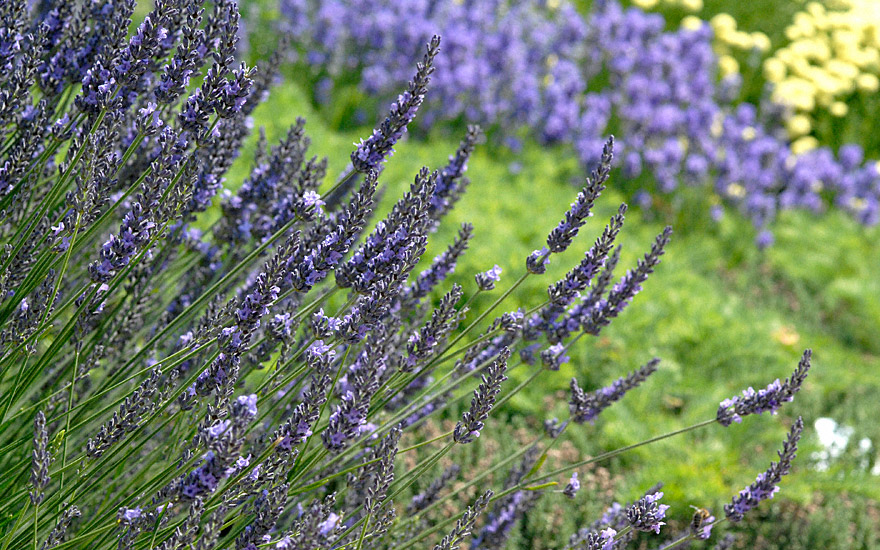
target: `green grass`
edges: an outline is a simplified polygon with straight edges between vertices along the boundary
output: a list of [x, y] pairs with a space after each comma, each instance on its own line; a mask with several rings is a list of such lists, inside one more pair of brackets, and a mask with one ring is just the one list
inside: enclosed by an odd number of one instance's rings
[[[627, 454], [615, 460], [613, 471], [626, 472], [617, 490], [623, 499], [661, 479], [679, 514], [687, 515], [685, 504], [720, 506], [771, 462], [793, 416], [803, 414], [809, 427], [795, 472], [785, 482], [782, 495], [805, 503], [817, 492], [852, 492], [880, 499], [880, 482], [859, 466], [855, 453], [846, 453], [825, 473], [812, 470], [810, 454], [818, 448], [811, 424], [825, 415], [856, 428], [853, 443], [864, 437], [880, 446], [880, 430], [874, 420], [880, 415], [880, 341], [875, 337], [880, 323], [880, 282], [875, 271], [880, 263], [880, 235], [876, 228], [864, 228], [837, 211], [818, 216], [797, 212], [785, 213], [775, 226], [777, 244], [762, 254], [753, 247], [754, 231], [747, 221], [731, 212], [718, 225], [709, 221], [698, 191], [687, 192], [679, 214], [660, 215], [632, 209], [619, 241], [624, 244], [623, 265], [629, 267], [668, 221], [677, 229], [664, 261], [632, 304], [599, 338], [580, 341], [572, 355], [572, 362], [557, 373], [549, 373], [497, 414], [497, 424], [519, 416], [536, 426], [547, 416], [566, 414], [567, 382], [574, 374], [587, 389], [604, 385], [655, 355], [663, 359], [659, 372], [644, 386], [604, 413], [595, 426], [575, 426], [568, 435], [581, 451], [594, 454], [713, 417], [719, 401], [749, 386], [760, 386], [791, 373], [804, 347], [815, 348], [814, 369], [802, 393], [776, 417], [751, 417], [725, 430], [716, 425]], [[429, 244], [428, 259], [445, 247], [461, 221], [475, 224], [475, 240], [453, 278], [473, 292], [473, 274], [497, 263], [504, 268], [499, 293], [524, 270], [524, 257], [539, 246], [577, 193], [571, 182], [580, 178], [575, 161], [568, 152], [528, 146], [521, 155], [481, 147], [469, 164], [470, 190]], [[270, 140], [279, 137], [298, 114], [306, 117], [313, 153], [330, 157], [329, 183], [344, 166], [353, 141], [370, 129], [344, 133], [329, 131], [291, 76], [255, 114], [255, 124], [265, 126]], [[437, 136], [428, 142], [411, 140], [400, 144], [380, 180], [387, 189], [378, 214], [384, 214], [423, 164], [436, 169], [456, 147], [456, 140]], [[614, 177], [593, 218], [561, 261], [555, 259], [546, 276], [529, 278], [508, 307], [542, 302], [545, 288], [579, 258], [623, 198]], [[249, 167], [244, 157], [229, 180], [236, 181]], [[483, 308], [495, 297], [483, 295], [474, 306]], [[523, 167], [517, 174], [509, 170], [514, 161]]]

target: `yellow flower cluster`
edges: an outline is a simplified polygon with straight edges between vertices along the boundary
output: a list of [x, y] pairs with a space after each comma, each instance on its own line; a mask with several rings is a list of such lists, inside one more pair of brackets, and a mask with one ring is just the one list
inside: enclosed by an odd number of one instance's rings
[[775, 52], [763, 65], [764, 76], [773, 86], [773, 99], [794, 108], [796, 114], [787, 121], [787, 130], [792, 138], [804, 142], [798, 149], [807, 150], [816, 141], [809, 137], [813, 124], [812, 113], [818, 108], [825, 109], [834, 117], [844, 117], [848, 111], [846, 99], [855, 92], [874, 93], [880, 88], [880, 0], [826, 0], [825, 4], [813, 1], [806, 5], [805, 10], [796, 14], [792, 23], [785, 31], [791, 43]]
[[[757, 52], [762, 54], [767, 52], [771, 46], [770, 38], [762, 32], [746, 32], [738, 29], [735, 19], [727, 13], [720, 13], [711, 18], [709, 22], [713, 30], [715, 39], [713, 45], [719, 60], [719, 69], [722, 77], [740, 72], [739, 63], [733, 54], [737, 52]], [[682, 26], [690, 28], [702, 23], [698, 20], [694, 21], [687, 16], [682, 22]]]
[[660, 6], [667, 7], [679, 8], [689, 12], [697, 12], [703, 10], [703, 0], [634, 0], [632, 2], [635, 6], [644, 10], [650, 10]]

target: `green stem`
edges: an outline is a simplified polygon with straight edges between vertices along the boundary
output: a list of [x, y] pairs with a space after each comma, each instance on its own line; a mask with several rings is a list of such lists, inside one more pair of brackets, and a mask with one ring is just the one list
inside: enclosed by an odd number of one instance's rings
[[1, 550], [8, 550], [9, 544], [14, 537], [22, 520], [25, 515], [28, 505], [29, 500], [26, 498], [24, 505], [20, 510], [12, 529], [8, 532], [4, 538], [4, 543]]
[[64, 469], [67, 462], [67, 455], [68, 441], [71, 436], [70, 431], [71, 411], [73, 404], [75, 391], [74, 390], [78, 368], [79, 354], [77, 350], [75, 357], [74, 366], [71, 379], [68, 398], [68, 406], [65, 415], [65, 430], [62, 445], [62, 472], [60, 478], [60, 484], [59, 491], [63, 490], [65, 478]]
[[626, 452], [643, 446], [689, 432], [715, 423], [717, 420], [713, 418], [687, 427], [664, 434], [633, 444], [610, 451], [557, 469], [549, 472], [535, 479], [534, 481], [542, 481], [585, 465], [609, 459]]
[[34, 505], [33, 521], [34, 525], [33, 536], [33, 550], [37, 550], [38, 544], [38, 516], [39, 504]]

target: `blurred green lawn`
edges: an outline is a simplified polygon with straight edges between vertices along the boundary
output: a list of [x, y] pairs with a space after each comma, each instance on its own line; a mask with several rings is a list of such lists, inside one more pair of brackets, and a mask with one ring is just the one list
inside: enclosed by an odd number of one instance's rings
[[[623, 266], [632, 266], [667, 221], [677, 230], [663, 262], [631, 306], [598, 338], [580, 340], [572, 353], [572, 362], [557, 373], [548, 373], [495, 416], [495, 425], [522, 416], [537, 426], [548, 416], [566, 417], [568, 381], [574, 374], [587, 389], [608, 383], [656, 355], [664, 361], [655, 377], [602, 415], [595, 425], [574, 426], [567, 434], [584, 453], [595, 454], [714, 417], [718, 402], [750, 386], [758, 387], [792, 372], [804, 347], [814, 348], [814, 368], [802, 393], [776, 417], [751, 417], [726, 429], [716, 425], [625, 454], [612, 464], [614, 471], [627, 472], [616, 492], [626, 499], [661, 479], [679, 514], [686, 514], [687, 503], [718, 507], [769, 465], [794, 415], [803, 415], [809, 428], [794, 473], [784, 482], [782, 496], [806, 503], [815, 491], [856, 493], [880, 499], [880, 478], [870, 475], [880, 443], [880, 340], [876, 337], [880, 321], [880, 231], [860, 226], [837, 211], [818, 216], [797, 212], [785, 213], [775, 225], [777, 243], [763, 254], [754, 248], [754, 228], [745, 220], [730, 211], [719, 224], [709, 221], [708, 208], [695, 190], [679, 194], [677, 209], [660, 207], [660, 214], [631, 209], [619, 241], [624, 244]], [[485, 147], [479, 149], [469, 165], [470, 189], [430, 243], [426, 261], [444, 248], [462, 221], [475, 224], [475, 239], [453, 278], [473, 292], [473, 274], [499, 264], [504, 270], [497, 294], [523, 272], [525, 255], [541, 245], [577, 193], [571, 182], [582, 179], [575, 162], [566, 151], [527, 146], [521, 155]], [[370, 129], [340, 133], [329, 130], [296, 83], [302, 79], [289, 73], [255, 115], [255, 126], [265, 126], [270, 141], [279, 138], [296, 116], [305, 116], [314, 154], [330, 157], [329, 183], [345, 166], [354, 141]], [[457, 139], [433, 136], [429, 141], [413, 140], [401, 143], [380, 180], [388, 188], [378, 213], [383, 216], [422, 165], [438, 169], [457, 145]], [[616, 174], [593, 217], [563, 259], [555, 260], [544, 277], [531, 277], [508, 304], [508, 309], [543, 302], [545, 288], [578, 261], [622, 199]], [[811, 425], [823, 415], [855, 428], [849, 449], [824, 472], [815, 471], [810, 455], [820, 448]], [[229, 181], [240, 181], [250, 168], [247, 154], [237, 164]], [[857, 441], [868, 437], [874, 446], [866, 456], [856, 452]], [[474, 307], [485, 307], [495, 296], [480, 297]], [[522, 169], [516, 174], [509, 169], [515, 162]]]

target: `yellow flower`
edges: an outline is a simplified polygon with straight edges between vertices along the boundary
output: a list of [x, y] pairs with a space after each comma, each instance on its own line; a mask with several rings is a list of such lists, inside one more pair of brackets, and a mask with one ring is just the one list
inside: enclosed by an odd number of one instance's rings
[[776, 85], [773, 94], [773, 99], [778, 103], [790, 105], [797, 110], [811, 112], [815, 107], [815, 87], [809, 82], [801, 78], [789, 78]]
[[719, 69], [722, 77], [728, 76], [739, 72], [739, 64], [736, 59], [728, 55], [723, 55], [718, 59]]
[[730, 35], [727, 41], [729, 44], [741, 50], [749, 50], [754, 47], [754, 43], [750, 34], [746, 32], [738, 31], [733, 31]]
[[704, 6], [703, 0], [681, 0], [681, 6], [686, 10], [692, 12], [697, 12], [702, 10]]
[[723, 126], [722, 121], [720, 117], [716, 117], [713, 121], [710, 130], [712, 136], [716, 138], [721, 136], [723, 130]]
[[688, 150], [690, 146], [690, 142], [686, 137], [682, 136], [680, 136], [677, 140], [682, 151], [686, 153]]
[[763, 72], [764, 76], [767, 81], [775, 84], [780, 82], [786, 77], [786, 65], [778, 59], [774, 58], [770, 58], [765, 61], [763, 67]]
[[790, 137], [796, 138], [810, 133], [812, 124], [810, 119], [807, 115], [799, 114], [794, 116], [793, 116], [786, 121], [786, 128]]
[[682, 19], [681, 23], [681, 27], [687, 30], [698, 30], [702, 28], [703, 22], [700, 18], [692, 15], [688, 15]]
[[746, 141], [752, 141], [756, 136], [756, 131], [754, 127], [746, 127], [742, 129], [741, 135], [742, 139]]
[[638, 7], [645, 10], [652, 9], [657, 6], [658, 0], [633, 0], [633, 4]]
[[824, 17], [826, 13], [825, 9], [823, 5], [817, 2], [810, 2], [806, 7], [807, 13], [811, 15], [815, 18], [820, 19]]
[[786, 37], [793, 41], [803, 37], [808, 37], [814, 34], [815, 30], [816, 30], [812, 20], [806, 13], [802, 12], [796, 14], [792, 25], [786, 29]]
[[735, 30], [737, 26], [735, 19], [730, 14], [724, 13], [719, 13], [710, 19], [710, 24], [717, 34], [721, 30]]
[[771, 42], [768, 36], [761, 32], [754, 32], [751, 36], [754, 48], [763, 53], [769, 51], [771, 47]]
[[865, 199], [857, 197], [852, 197], [849, 202], [852, 209], [856, 211], [860, 211], [864, 210], [867, 206], [867, 202]]
[[819, 147], [819, 141], [814, 136], [804, 136], [793, 142], [791, 146], [791, 150], [796, 156]]
[[840, 59], [831, 59], [827, 64], [828, 72], [844, 80], [853, 80], [858, 76], [859, 72], [858, 68], [852, 64]]
[[848, 112], [848, 108], [847, 104], [841, 101], [835, 101], [831, 106], [829, 110], [832, 115], [839, 118], [845, 116]]
[[740, 184], [735, 182], [729, 184], [726, 189], [729, 196], [735, 198], [740, 198], [744, 197], [746, 192], [744, 187]]
[[869, 93], [878, 91], [880, 88], [880, 80], [876, 75], [864, 73], [858, 76], [856, 80], [856, 85], [860, 91]]
[[800, 340], [800, 336], [794, 328], [789, 326], [781, 326], [772, 333], [772, 337], [781, 344], [785, 346], [791, 347], [797, 344]]

